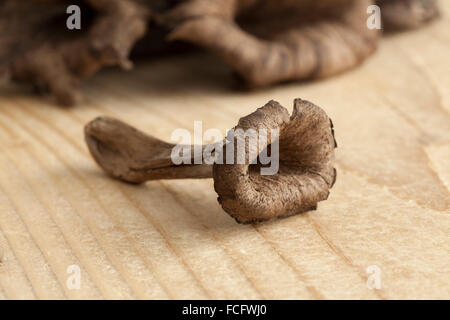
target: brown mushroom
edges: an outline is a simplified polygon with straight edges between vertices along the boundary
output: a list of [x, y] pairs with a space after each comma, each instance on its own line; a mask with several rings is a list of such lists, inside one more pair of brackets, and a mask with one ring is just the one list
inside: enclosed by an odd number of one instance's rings
[[367, 23], [369, 18], [368, 9], [373, 4], [380, 5], [384, 29], [393, 30], [415, 28], [427, 23], [440, 15], [436, 0], [276, 0], [189, 0], [163, 14], [161, 20], [174, 28], [168, 39], [188, 41], [210, 50], [227, 62], [250, 87], [258, 87], [286, 81], [328, 77], [357, 66], [376, 50], [381, 30], [368, 28]]
[[374, 1], [368, 0], [294, 0], [272, 1], [250, 0], [191, 0], [183, 3], [163, 16], [163, 20], [167, 22], [173, 21], [174, 31], [169, 35], [170, 39], [182, 40], [197, 44], [212, 51], [223, 59], [252, 87], [264, 86], [283, 81], [327, 77], [351, 68], [359, 64], [376, 50], [379, 30], [370, 30], [366, 24], [368, 18], [367, 9]]
[[[334, 150], [336, 146], [332, 122], [322, 109], [305, 100], [295, 99], [292, 116], [277, 102], [271, 101], [251, 114], [240, 119], [233, 131], [244, 130], [278, 129], [279, 134], [274, 140], [271, 136], [265, 143], [259, 145], [257, 154], [250, 151], [252, 147], [245, 137], [237, 134], [227, 138], [227, 142], [245, 139], [245, 162], [241, 163], [236, 159], [239, 155], [235, 147], [231, 164], [229, 162], [209, 164], [186, 164], [174, 165], [171, 156], [174, 145], [145, 134], [118, 120], [102, 117], [95, 119], [85, 126], [85, 136], [88, 147], [96, 162], [111, 176], [128, 182], [137, 183], [155, 179], [214, 178], [214, 188], [219, 196], [218, 200], [224, 210], [241, 223], [251, 223], [278, 217], [284, 217], [315, 209], [318, 202], [327, 199], [330, 190], [336, 180], [336, 171], [333, 166]], [[279, 169], [274, 175], [262, 175], [260, 170], [266, 166], [260, 160], [262, 150], [273, 152], [278, 151]], [[202, 147], [202, 151], [214, 147], [220, 159], [225, 160], [227, 144], [225, 141], [219, 149], [211, 145]], [[279, 149], [275, 151], [270, 142], [277, 141]], [[194, 150], [195, 145], [187, 147]]]

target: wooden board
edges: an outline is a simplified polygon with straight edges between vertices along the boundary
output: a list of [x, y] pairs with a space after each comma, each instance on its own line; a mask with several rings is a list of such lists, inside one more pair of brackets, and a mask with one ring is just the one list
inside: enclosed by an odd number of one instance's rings
[[[187, 298], [212, 299], [308, 299], [355, 298], [360, 299], [450, 298], [450, 2], [442, 1], [444, 15], [440, 21], [420, 30], [385, 37], [376, 55], [360, 68], [329, 80], [306, 84], [294, 83], [256, 92], [238, 92], [233, 89], [229, 70], [219, 61], [208, 55], [166, 58], [141, 64], [135, 71], [128, 73], [112, 70], [103, 72], [85, 84], [87, 102], [74, 108], [62, 108], [13, 88], [1, 92], [0, 105], [0, 299], [140, 298], [145, 299]], [[318, 210], [286, 219], [255, 225], [238, 225], [219, 207], [211, 180], [157, 181], [140, 186], [126, 185], [106, 177], [91, 158], [83, 141], [83, 125], [98, 115], [116, 116], [169, 142], [173, 129], [184, 128], [192, 131], [194, 120], [203, 120], [203, 129], [218, 128], [224, 131], [234, 126], [238, 119], [274, 98], [290, 109], [296, 96], [310, 100], [323, 107], [334, 121], [339, 148], [337, 152], [338, 179], [328, 201], [320, 203]], [[73, 264], [80, 269], [80, 289], [66, 285], [73, 277]], [[381, 289], [370, 289], [366, 282], [379, 274]]]

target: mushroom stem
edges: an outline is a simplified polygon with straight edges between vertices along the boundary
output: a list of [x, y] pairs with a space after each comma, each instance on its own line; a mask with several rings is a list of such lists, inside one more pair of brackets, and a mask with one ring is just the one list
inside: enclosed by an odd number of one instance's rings
[[[190, 164], [174, 164], [171, 156], [173, 148], [177, 145], [164, 142], [150, 135], [148, 135], [132, 127], [125, 123], [115, 119], [106, 117], [98, 117], [86, 125], [85, 130], [85, 139], [91, 153], [98, 164], [110, 175], [121, 180], [132, 183], [141, 183], [149, 180], [166, 179], [188, 179], [192, 178], [196, 179], [213, 177], [213, 166], [205, 163], [195, 164], [194, 151], [199, 146], [183, 146], [191, 153]], [[206, 145], [202, 147], [202, 154], [208, 146]]]

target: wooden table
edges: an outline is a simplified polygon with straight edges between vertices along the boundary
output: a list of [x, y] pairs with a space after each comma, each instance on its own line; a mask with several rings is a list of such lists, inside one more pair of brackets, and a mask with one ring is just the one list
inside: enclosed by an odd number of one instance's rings
[[[420, 30], [386, 37], [382, 42], [379, 51], [360, 68], [329, 80], [312, 83], [294, 83], [256, 92], [234, 91], [229, 69], [213, 57], [206, 55], [165, 58], [141, 64], [134, 72], [106, 71], [85, 83], [86, 103], [73, 108], [63, 108], [14, 88], [3, 90], [0, 102], [0, 299], [126, 298], [299, 299], [359, 298], [365, 299], [450, 298], [450, 2], [442, 1], [444, 16], [440, 21]], [[211, 180], [156, 181], [140, 186], [127, 185], [107, 178], [90, 157], [83, 139], [83, 125], [98, 115], [115, 116], [169, 142], [174, 128], [193, 130], [194, 120], [203, 120], [203, 129], [214, 128], [225, 130], [234, 126], [238, 119], [274, 98], [290, 109], [296, 96], [310, 100], [323, 107], [334, 121], [339, 148], [337, 152], [338, 179], [329, 199], [319, 204], [318, 210], [289, 218], [256, 225], [239, 225], [220, 208]], [[380, 279], [381, 289], [373, 288], [373, 279]], [[80, 274], [80, 288], [76, 289], [77, 270]]]

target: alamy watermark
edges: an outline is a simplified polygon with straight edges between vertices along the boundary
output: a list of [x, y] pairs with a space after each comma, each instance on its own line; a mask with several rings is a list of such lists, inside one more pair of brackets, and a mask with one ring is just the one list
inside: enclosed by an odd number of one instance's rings
[[81, 28], [81, 10], [79, 6], [77, 5], [71, 5], [67, 7], [66, 12], [66, 13], [71, 15], [66, 19], [66, 25], [69, 30], [80, 30]]
[[[279, 129], [234, 129], [228, 130], [225, 139], [221, 130], [213, 128], [206, 130], [203, 134], [203, 126], [201, 121], [194, 121], [194, 136], [186, 129], [178, 129], [174, 130], [171, 136], [171, 140], [178, 142], [172, 150], [171, 155], [171, 160], [175, 165], [188, 164], [256, 164], [261, 165], [260, 171], [261, 175], [273, 175], [277, 173], [279, 169]], [[217, 141], [214, 143], [204, 146], [203, 141]]]
[[366, 272], [369, 276], [366, 282], [366, 285], [368, 289], [372, 290], [377, 289], [375, 290], [380, 290], [381, 288], [381, 269], [376, 265], [371, 265], [367, 267]]
[[[70, 15], [66, 21], [66, 25], [69, 30], [81, 30], [81, 8], [77, 5], [71, 5], [67, 7], [66, 13]], [[367, 13], [369, 16], [366, 22], [367, 28], [371, 30], [376, 29], [382, 29], [382, 25], [381, 8], [377, 5], [370, 5], [367, 9]]]
[[367, 9], [367, 14], [370, 15], [366, 22], [367, 28], [371, 30], [376, 29], [380, 30], [381, 28], [382, 30], [382, 23], [381, 8], [377, 5], [369, 5]]
[[68, 266], [66, 271], [69, 275], [66, 281], [66, 285], [67, 289], [72, 290], [79, 290], [81, 287], [81, 270], [79, 266], [77, 265], [71, 265], [69, 266]]

